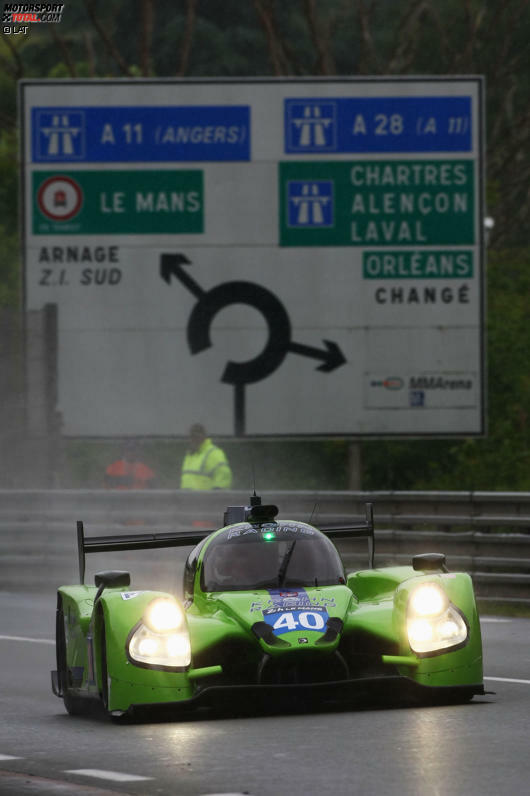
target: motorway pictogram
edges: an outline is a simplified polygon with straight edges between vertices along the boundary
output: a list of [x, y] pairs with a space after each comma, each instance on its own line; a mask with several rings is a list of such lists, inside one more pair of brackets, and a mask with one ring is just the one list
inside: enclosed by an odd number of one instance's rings
[[334, 219], [333, 190], [333, 180], [291, 180], [287, 183], [288, 193], [288, 227], [332, 227]]
[[328, 373], [344, 364], [346, 360], [336, 342], [324, 340], [324, 349], [294, 342], [291, 338], [292, 330], [288, 313], [276, 295], [266, 288], [255, 283], [244, 281], [223, 282], [206, 292], [183, 266], [191, 265], [191, 261], [182, 253], [171, 254], [162, 254], [160, 258], [160, 275], [169, 285], [173, 276], [198, 299], [191, 312], [187, 327], [188, 346], [192, 354], [197, 354], [211, 347], [210, 329], [214, 318], [219, 311], [232, 304], [245, 304], [254, 308], [262, 314], [267, 324], [268, 338], [265, 347], [257, 356], [245, 362], [228, 361], [220, 381], [234, 386], [234, 418], [236, 435], [245, 435], [245, 386], [265, 379], [280, 367], [288, 353], [294, 353], [322, 361], [317, 370]]
[[70, 161], [83, 159], [85, 154], [85, 119], [83, 111], [51, 109], [37, 109], [36, 112], [34, 132], [36, 149], [35, 150], [38, 160]]
[[285, 99], [286, 118], [287, 152], [319, 152], [334, 151], [337, 146], [337, 123], [336, 119], [337, 107], [337, 101], [326, 101], [315, 99], [302, 100], [296, 99]]

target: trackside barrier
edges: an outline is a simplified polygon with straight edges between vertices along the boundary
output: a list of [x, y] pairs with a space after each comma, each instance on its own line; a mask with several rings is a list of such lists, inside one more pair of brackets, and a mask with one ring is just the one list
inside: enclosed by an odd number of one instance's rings
[[[364, 518], [365, 502], [373, 502], [376, 531], [376, 565], [409, 563], [414, 553], [444, 551], [450, 569], [467, 571], [472, 575], [480, 601], [508, 601], [530, 606], [530, 493], [472, 492], [413, 492], [369, 491], [353, 492], [276, 491], [262, 493], [263, 502], [274, 502], [280, 507], [280, 517], [298, 518], [318, 526]], [[225, 506], [247, 504], [250, 496], [242, 491], [194, 493], [176, 490], [125, 491], [88, 490], [0, 490], [0, 590], [23, 588], [38, 590], [62, 582], [76, 582], [76, 520], [83, 520], [87, 535], [115, 534], [146, 530], [169, 531], [220, 527]], [[347, 566], [352, 568], [366, 566], [365, 543], [353, 541], [339, 545]]]

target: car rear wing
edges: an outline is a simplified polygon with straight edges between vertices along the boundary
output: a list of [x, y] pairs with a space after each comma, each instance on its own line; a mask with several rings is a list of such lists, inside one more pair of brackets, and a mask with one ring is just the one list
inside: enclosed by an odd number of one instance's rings
[[366, 520], [357, 524], [334, 526], [319, 526], [319, 530], [329, 537], [334, 539], [368, 538], [368, 548], [369, 564], [370, 568], [374, 569], [375, 542], [374, 533], [373, 503], [365, 503]]
[[84, 585], [85, 571], [85, 557], [87, 553], [110, 552], [125, 550], [138, 550], [184, 546], [194, 546], [211, 534], [215, 530], [187, 531], [176, 532], [131, 534], [108, 536], [97, 536], [85, 537], [83, 521], [77, 521], [77, 536], [80, 583]]
[[[212, 529], [196, 531], [128, 534], [109, 536], [97, 536], [85, 537], [83, 521], [77, 521], [77, 536], [80, 583], [84, 585], [85, 571], [85, 558], [87, 553], [110, 552], [125, 550], [138, 550], [187, 546], [195, 546], [217, 529]], [[370, 567], [374, 568], [374, 539], [373, 504], [365, 503], [366, 520], [357, 524], [334, 526], [322, 526], [318, 529], [332, 539], [368, 538], [369, 561]], [[276, 507], [257, 507], [264, 510], [273, 508], [277, 511]]]

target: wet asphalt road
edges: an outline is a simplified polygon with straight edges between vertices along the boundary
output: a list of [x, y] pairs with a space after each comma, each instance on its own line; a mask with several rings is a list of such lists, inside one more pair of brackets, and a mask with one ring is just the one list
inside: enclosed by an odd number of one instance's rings
[[158, 722], [120, 726], [99, 718], [70, 718], [49, 687], [49, 672], [54, 666], [54, 626], [55, 596], [53, 592], [28, 596], [0, 592], [0, 794], [62, 794], [66, 796], [114, 793], [175, 796], [248, 793], [257, 796], [324, 794], [432, 794], [438, 796], [461, 794], [526, 794], [530, 780], [530, 619], [484, 619], [482, 625], [485, 653], [485, 676], [486, 688], [497, 693], [474, 699], [470, 705], [429, 708], [399, 708], [237, 718], [202, 716], [187, 721]]

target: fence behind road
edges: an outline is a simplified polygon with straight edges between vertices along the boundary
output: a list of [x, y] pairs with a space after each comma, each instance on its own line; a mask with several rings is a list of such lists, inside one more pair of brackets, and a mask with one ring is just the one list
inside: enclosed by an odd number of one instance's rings
[[[376, 565], [410, 562], [412, 554], [433, 551], [445, 552], [450, 569], [468, 571], [473, 577], [477, 594], [482, 601], [499, 600], [530, 605], [530, 493], [470, 492], [300, 492], [279, 491], [262, 493], [262, 501], [277, 503], [281, 516], [301, 519], [317, 525], [347, 522], [364, 516], [364, 503], [373, 502], [376, 528]], [[225, 506], [249, 503], [247, 492], [215, 492], [195, 493], [166, 490], [141, 491], [37, 490], [0, 490], [0, 589], [52, 590], [61, 582], [77, 582], [77, 567], [75, 521], [84, 520], [87, 535], [154, 530], [162, 531], [221, 527]], [[362, 542], [343, 543], [342, 552], [348, 568], [366, 566], [365, 547]], [[174, 572], [170, 576], [180, 582], [180, 566], [175, 563], [187, 554], [182, 550], [156, 558], [146, 577], [166, 566]], [[124, 568], [138, 560], [139, 553], [132, 553], [110, 565]], [[97, 555], [99, 569], [108, 568], [109, 562]]]

